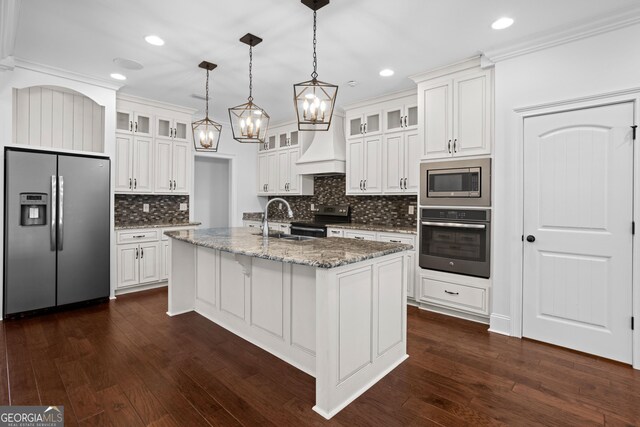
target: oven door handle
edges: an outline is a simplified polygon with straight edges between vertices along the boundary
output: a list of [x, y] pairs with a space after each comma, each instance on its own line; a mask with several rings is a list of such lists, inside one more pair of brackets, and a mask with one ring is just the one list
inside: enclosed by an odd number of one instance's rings
[[460, 228], [469, 229], [485, 229], [487, 225], [483, 224], [468, 224], [462, 223], [440, 222], [434, 222], [422, 221], [421, 223], [422, 225], [440, 227]]
[[295, 226], [291, 226], [291, 231], [298, 230], [303, 231], [320, 232], [324, 232], [324, 230], [323, 229], [315, 228], [303, 227]]

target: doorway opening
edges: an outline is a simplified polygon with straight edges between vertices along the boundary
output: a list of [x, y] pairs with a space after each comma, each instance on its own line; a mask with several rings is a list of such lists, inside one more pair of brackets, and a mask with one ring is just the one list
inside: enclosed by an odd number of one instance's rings
[[194, 164], [194, 212], [193, 219], [202, 223], [200, 228], [230, 227], [231, 221], [231, 160], [226, 158], [196, 156]]

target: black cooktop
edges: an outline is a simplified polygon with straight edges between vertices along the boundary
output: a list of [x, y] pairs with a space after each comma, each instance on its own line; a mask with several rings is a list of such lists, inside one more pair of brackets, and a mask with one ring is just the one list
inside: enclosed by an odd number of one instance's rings
[[349, 205], [318, 205], [313, 220], [305, 221], [295, 221], [290, 224], [293, 226], [306, 227], [322, 229], [326, 229], [327, 224], [344, 223], [351, 222], [351, 213]]

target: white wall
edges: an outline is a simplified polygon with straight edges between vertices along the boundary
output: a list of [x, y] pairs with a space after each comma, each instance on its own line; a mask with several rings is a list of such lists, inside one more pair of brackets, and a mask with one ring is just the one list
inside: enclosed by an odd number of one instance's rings
[[193, 219], [202, 223], [201, 228], [224, 227], [228, 227], [230, 219], [230, 161], [229, 159], [202, 157], [196, 157], [194, 164], [194, 189], [193, 204], [194, 210]]
[[[90, 98], [98, 104], [104, 107], [105, 116], [104, 125], [104, 154], [113, 159], [115, 150], [115, 107], [117, 86], [113, 86], [96, 81], [85, 79], [80, 76], [64, 72], [60, 70], [53, 70], [38, 66], [16, 65], [15, 69], [0, 71], [0, 188], [4, 188], [4, 147], [12, 145], [13, 126], [12, 109], [14, 88], [19, 89], [34, 86], [56, 86], [70, 89], [80, 93]], [[115, 236], [112, 230], [111, 241], [111, 297], [114, 293], [116, 275], [115, 268]], [[0, 224], [4, 223], [4, 206], [0, 210]], [[113, 231], [113, 199], [111, 205], [111, 228]], [[0, 241], [4, 241], [3, 228], [0, 228]], [[5, 275], [0, 264], [0, 280]], [[4, 257], [2, 244], [0, 246], [0, 257]], [[0, 311], [2, 307], [2, 292], [0, 292]], [[0, 196], [0, 205], [3, 204], [4, 198]], [[113, 160], [111, 164], [111, 173], [113, 174]]]
[[499, 62], [495, 65], [495, 123], [496, 127], [494, 157], [494, 250], [491, 330], [504, 333], [518, 335], [519, 331], [512, 331], [512, 305], [511, 286], [521, 281], [519, 267], [522, 257], [521, 229], [522, 207], [519, 203], [522, 186], [517, 178], [520, 159], [519, 144], [521, 140], [520, 120], [514, 109], [640, 87], [640, 26], [635, 25], [607, 33]]
[[[257, 197], [257, 160], [258, 144], [241, 144], [233, 139], [231, 130], [228, 125], [223, 124], [223, 128], [217, 153], [210, 153], [196, 152], [196, 158], [203, 157], [229, 159], [231, 171], [231, 215], [229, 223], [232, 228], [242, 226], [242, 212], [251, 212], [262, 211], [267, 198]], [[192, 208], [191, 220], [198, 220], [193, 216], [195, 212]], [[197, 113], [193, 119], [201, 118]], [[195, 199], [192, 203], [198, 203]], [[194, 194], [192, 189], [191, 194]]]

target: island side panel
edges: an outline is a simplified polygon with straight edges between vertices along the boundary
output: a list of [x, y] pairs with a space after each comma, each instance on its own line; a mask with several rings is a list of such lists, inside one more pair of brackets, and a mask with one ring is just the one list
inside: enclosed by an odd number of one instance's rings
[[[195, 310], [206, 318], [311, 375], [315, 374], [315, 267], [288, 264], [270, 260], [229, 253], [200, 246], [197, 249], [196, 295]], [[310, 335], [313, 342], [309, 341], [308, 331], [313, 331]]]
[[169, 239], [170, 263], [168, 286], [168, 309], [167, 314], [172, 316], [195, 310], [195, 298], [196, 248], [194, 245], [173, 239]]
[[316, 403], [313, 409], [328, 420], [407, 358], [406, 349], [406, 291], [408, 259], [406, 251], [332, 269], [318, 269], [316, 275]]

